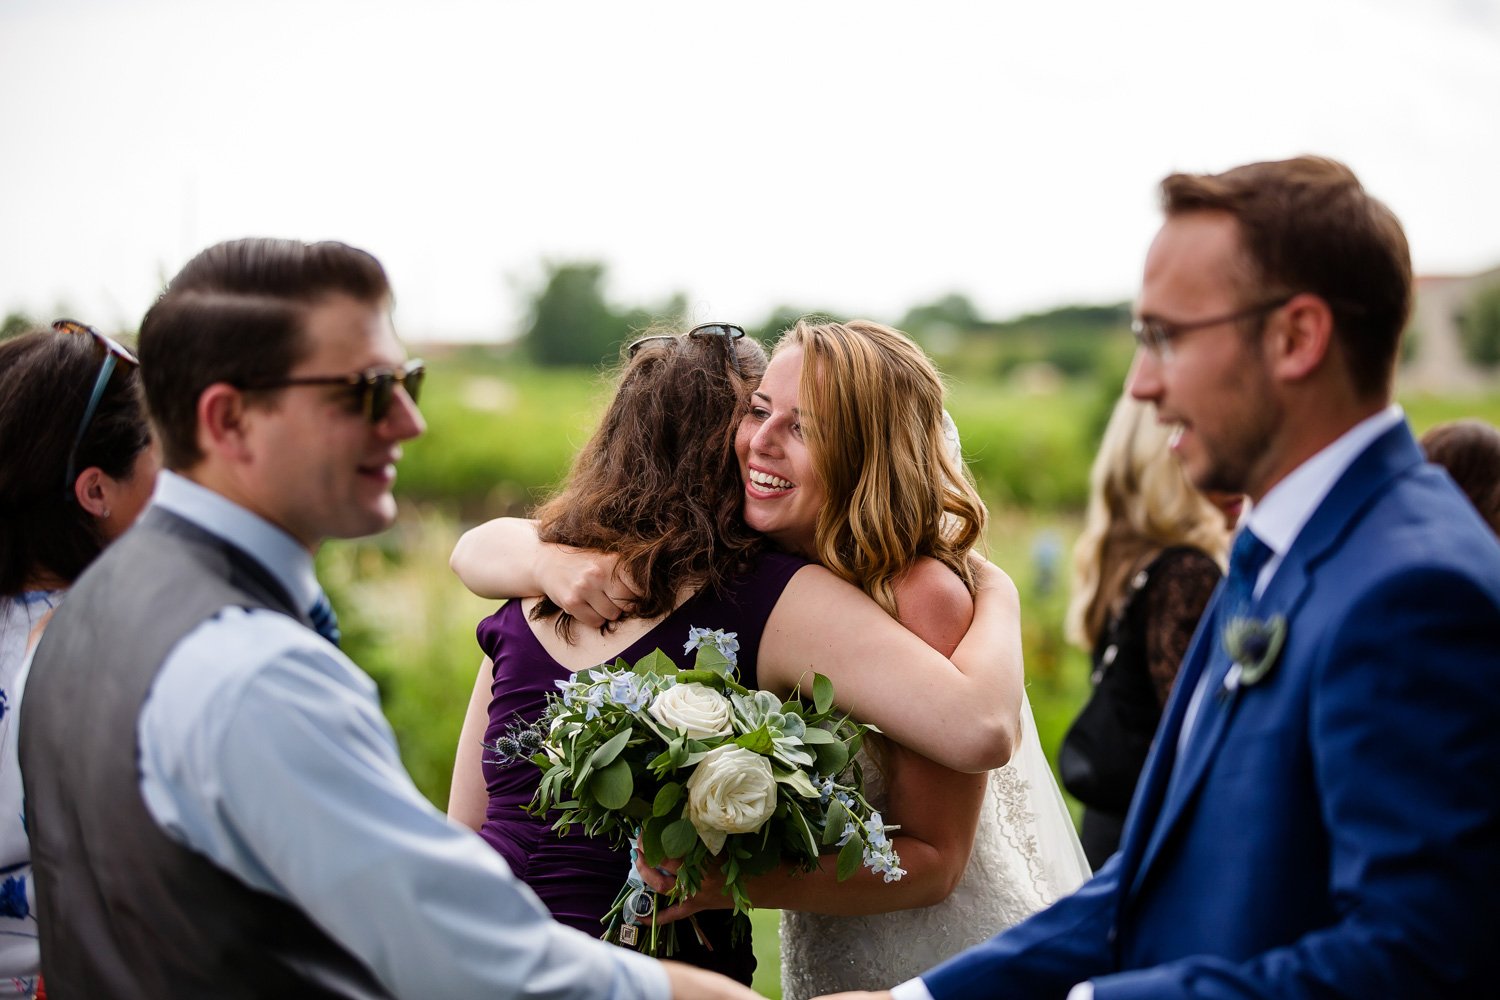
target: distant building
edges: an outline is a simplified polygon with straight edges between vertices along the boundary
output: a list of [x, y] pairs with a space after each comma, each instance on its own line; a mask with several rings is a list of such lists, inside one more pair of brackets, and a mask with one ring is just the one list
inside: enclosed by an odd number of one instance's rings
[[1398, 372], [1398, 389], [1432, 393], [1471, 392], [1500, 388], [1500, 371], [1487, 372], [1472, 365], [1464, 353], [1458, 320], [1475, 296], [1482, 290], [1500, 285], [1500, 266], [1486, 271], [1466, 276], [1419, 276], [1415, 283], [1416, 297], [1411, 320], [1406, 336], [1412, 341], [1409, 359]]

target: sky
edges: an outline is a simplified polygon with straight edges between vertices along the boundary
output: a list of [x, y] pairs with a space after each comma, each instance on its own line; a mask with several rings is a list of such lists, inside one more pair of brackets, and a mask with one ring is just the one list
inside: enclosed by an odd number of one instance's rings
[[1157, 218], [1156, 184], [1172, 170], [1205, 171], [1310, 152], [1342, 158], [1405, 222], [1418, 273], [1468, 273], [1500, 265], [1500, 0], [1112, 0], [728, 3], [270, 0], [240, 4], [171, 0], [0, 0], [0, 308], [45, 319], [62, 310], [107, 329], [132, 331], [164, 281], [203, 246], [247, 235], [343, 240], [377, 254], [397, 289], [396, 325], [407, 340], [506, 339], [519, 331], [545, 261], [600, 260], [609, 266], [608, 296], [619, 305], [651, 305], [685, 292], [689, 319], [758, 323], [778, 304], [895, 321], [911, 306], [959, 290], [996, 319], [1066, 304], [1131, 298]]

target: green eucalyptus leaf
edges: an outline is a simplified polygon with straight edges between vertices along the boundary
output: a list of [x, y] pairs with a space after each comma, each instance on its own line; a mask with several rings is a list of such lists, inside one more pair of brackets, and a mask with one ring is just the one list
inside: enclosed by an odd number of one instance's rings
[[684, 785], [674, 782], [670, 782], [662, 786], [656, 794], [652, 807], [652, 815], [658, 817], [666, 816], [676, 807], [681, 800], [684, 793]]
[[849, 817], [848, 810], [838, 799], [832, 799], [830, 803], [826, 814], [825, 825], [822, 841], [824, 845], [831, 845], [837, 843], [842, 834]]
[[806, 857], [815, 857], [819, 854], [818, 842], [802, 810], [793, 808], [789, 813], [790, 822], [788, 835], [796, 849]]
[[774, 740], [768, 725], [763, 725], [758, 728], [737, 738], [735, 744], [758, 754], [767, 755], [771, 753], [774, 748]]
[[684, 857], [698, 839], [697, 831], [689, 819], [682, 818], [673, 822], [661, 832], [661, 848], [668, 857]]
[[677, 665], [658, 648], [647, 654], [635, 663], [633, 670], [638, 674], [654, 674], [666, 676], [677, 673]]
[[597, 770], [589, 784], [589, 790], [600, 806], [609, 810], [620, 810], [630, 801], [633, 790], [633, 777], [627, 761], [617, 760]]
[[[850, 752], [842, 742], [836, 740], [830, 743], [818, 743], [812, 747], [816, 760], [816, 766], [819, 773], [825, 775], [837, 775], [847, 766], [850, 756]], [[810, 730], [809, 732], [822, 731], [820, 730]]]
[[815, 673], [813, 683], [813, 700], [815, 709], [819, 714], [828, 712], [832, 707], [834, 694], [832, 680], [819, 673]]
[[864, 842], [862, 837], [857, 833], [845, 843], [838, 855], [837, 864], [837, 881], [844, 881], [856, 872], [862, 862], [863, 856]]
[[670, 825], [670, 821], [660, 817], [653, 817], [642, 824], [640, 836], [640, 843], [642, 854], [647, 864], [654, 867], [661, 864], [666, 856], [662, 844], [662, 832]]
[[807, 726], [801, 736], [803, 742], [810, 745], [819, 745], [843, 742], [833, 733], [818, 726]]
[[595, 751], [589, 761], [594, 768], [601, 768], [613, 762], [619, 755], [627, 744], [634, 731], [630, 728], [626, 728], [613, 736]]
[[774, 771], [774, 776], [776, 781], [787, 786], [799, 795], [808, 798], [817, 798], [820, 794], [805, 771], [798, 769], [790, 771]]
[[710, 645], [698, 647], [695, 663], [695, 669], [711, 671], [718, 675], [721, 679], [727, 677], [733, 670], [733, 665], [716, 646]]

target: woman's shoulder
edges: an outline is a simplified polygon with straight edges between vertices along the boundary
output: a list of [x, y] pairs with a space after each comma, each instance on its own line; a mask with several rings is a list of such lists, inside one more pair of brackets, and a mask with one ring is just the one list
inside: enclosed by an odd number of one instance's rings
[[973, 598], [963, 580], [949, 567], [937, 559], [925, 556], [920, 558], [899, 577], [893, 583], [899, 619], [904, 626], [947, 655], [963, 637], [972, 621], [974, 610]]

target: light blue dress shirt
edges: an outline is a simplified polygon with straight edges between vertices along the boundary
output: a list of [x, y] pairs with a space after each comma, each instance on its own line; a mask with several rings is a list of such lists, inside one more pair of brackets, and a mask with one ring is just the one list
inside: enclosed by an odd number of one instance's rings
[[[150, 692], [138, 722], [142, 794], [151, 815], [172, 839], [204, 855], [251, 887], [292, 903], [366, 965], [394, 996], [415, 998], [536, 998], [540, 1000], [668, 1000], [670, 988], [661, 964], [556, 923], [497, 853], [470, 831], [451, 823], [425, 800], [406, 773], [371, 679], [342, 653], [296, 621], [271, 611], [226, 608], [187, 634], [169, 655]], [[319, 592], [310, 554], [284, 532], [207, 488], [163, 472], [153, 502], [236, 544], [262, 562], [296, 600], [309, 607]]]

